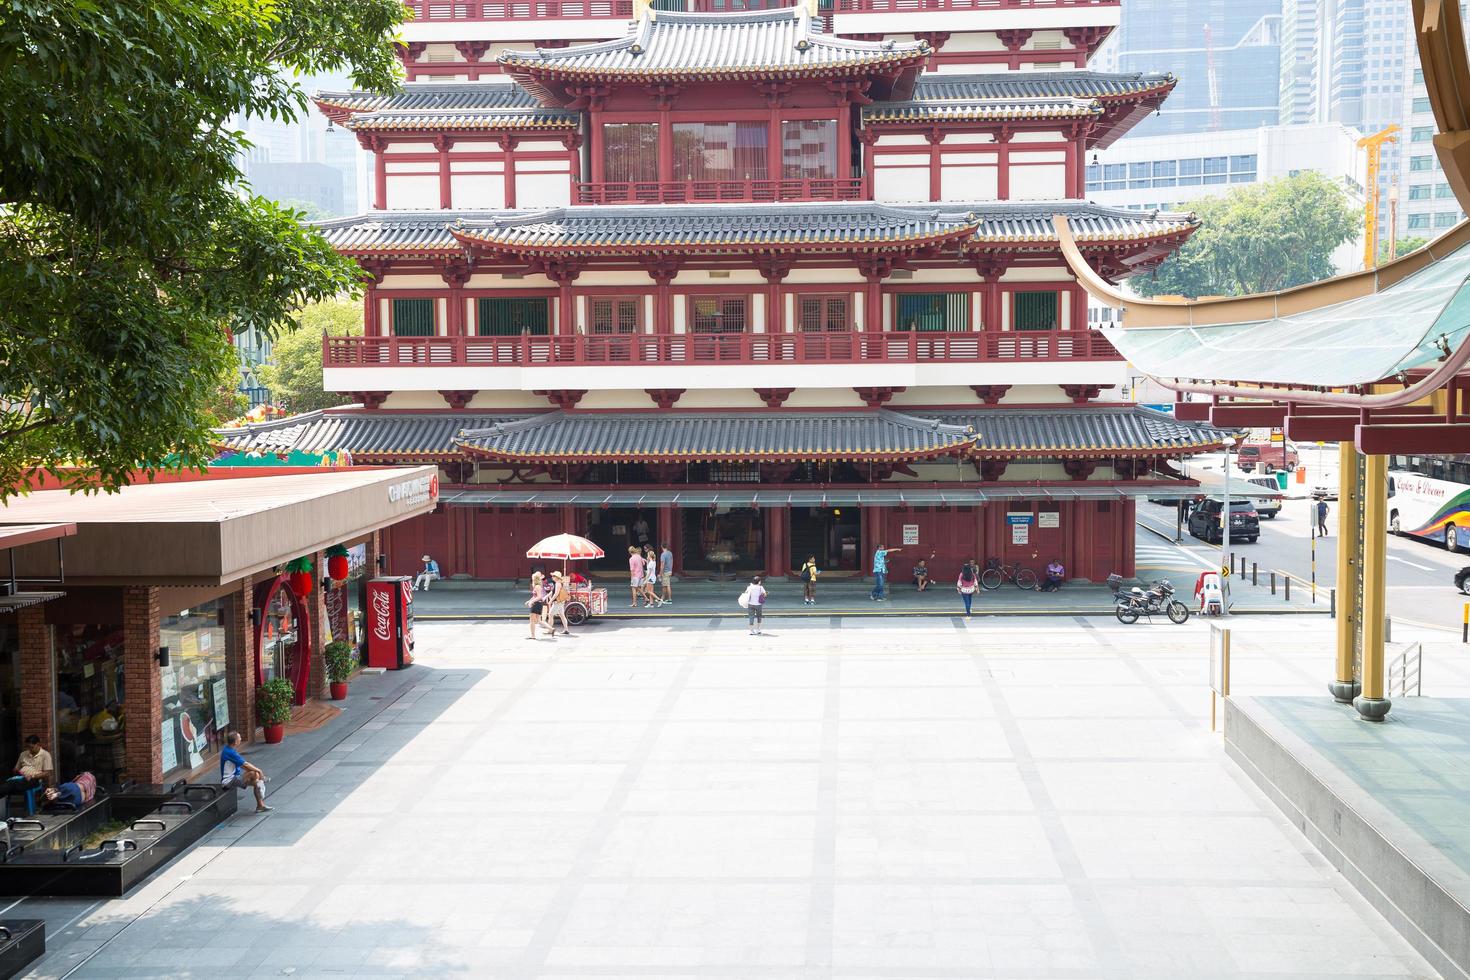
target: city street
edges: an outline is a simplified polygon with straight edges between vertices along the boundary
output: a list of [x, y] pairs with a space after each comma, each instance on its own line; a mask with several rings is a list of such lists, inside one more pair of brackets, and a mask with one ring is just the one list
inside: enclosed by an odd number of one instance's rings
[[[1467, 597], [1454, 590], [1453, 578], [1456, 571], [1470, 564], [1470, 557], [1449, 553], [1442, 545], [1424, 542], [1408, 537], [1390, 537], [1388, 544], [1388, 614], [1397, 622], [1412, 622], [1459, 630]], [[1262, 522], [1259, 542], [1234, 546], [1235, 553], [1256, 564], [1263, 576], [1270, 570], [1286, 571], [1300, 580], [1293, 584], [1294, 595], [1312, 577], [1314, 544], [1315, 548], [1315, 575], [1320, 591], [1335, 585], [1336, 541], [1336, 502], [1329, 502], [1329, 537], [1312, 539], [1310, 500], [1285, 500], [1279, 516]], [[1193, 560], [1199, 567], [1219, 565], [1222, 547], [1195, 539], [1185, 532], [1183, 542], [1175, 546], [1141, 525], [1137, 535], [1141, 579], [1166, 574], [1144, 566], [1161, 565], [1167, 569], [1185, 570]], [[1175, 526], [1174, 507], [1140, 502], [1138, 510], [1139, 523], [1172, 537]]]
[[[880, 620], [786, 620], [758, 638], [734, 622], [597, 623], [575, 639], [530, 643], [511, 622], [421, 625], [418, 663], [406, 673], [355, 682], [353, 699], [383, 699], [323, 742], [323, 755], [272, 786], [273, 814], [237, 815], [125, 900], [19, 900], [6, 914], [47, 917], [49, 951], [31, 977], [279, 977], [379, 976], [820, 978], [859, 977], [1434, 977], [1432, 972], [1225, 756], [1208, 723], [1207, 624], [1130, 628], [1080, 618]], [[1331, 659], [1328, 620], [1280, 616], [1236, 619], [1235, 693], [1321, 693]], [[1470, 672], [1442, 636], [1426, 649], [1435, 695], [1470, 693]], [[247, 755], [273, 772], [272, 750], [254, 745]]]

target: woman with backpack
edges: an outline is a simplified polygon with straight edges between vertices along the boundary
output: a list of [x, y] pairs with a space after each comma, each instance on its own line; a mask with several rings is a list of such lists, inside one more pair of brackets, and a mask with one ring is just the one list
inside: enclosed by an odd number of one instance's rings
[[763, 621], [763, 608], [767, 593], [762, 584], [762, 576], [756, 575], [739, 598], [738, 603], [747, 610], [749, 630], [749, 635], [760, 635]]
[[977, 565], [974, 559], [969, 559], [963, 565], [956, 582], [957, 592], [961, 595], [967, 617], [971, 617], [973, 599], [980, 586], [979, 575]]
[[815, 585], [819, 572], [814, 556], [809, 556], [799, 570], [799, 577], [803, 584], [803, 600], [805, 604], [811, 605], [815, 604]]

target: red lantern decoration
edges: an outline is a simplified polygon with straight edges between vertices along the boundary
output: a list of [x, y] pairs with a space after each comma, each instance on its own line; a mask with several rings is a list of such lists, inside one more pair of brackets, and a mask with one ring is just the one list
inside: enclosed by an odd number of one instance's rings
[[327, 570], [331, 579], [338, 582], [346, 580], [349, 574], [349, 558], [345, 555], [333, 555], [327, 559]]
[[289, 578], [290, 586], [294, 594], [301, 598], [308, 596], [314, 587], [313, 576], [309, 571], [298, 571], [290, 573]]

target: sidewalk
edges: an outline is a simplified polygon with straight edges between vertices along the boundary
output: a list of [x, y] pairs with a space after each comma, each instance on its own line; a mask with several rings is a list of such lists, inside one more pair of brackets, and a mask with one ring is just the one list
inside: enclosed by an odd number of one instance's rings
[[[871, 580], [846, 579], [818, 583], [816, 606], [803, 605], [801, 582], [768, 579], [766, 617], [897, 616], [962, 616], [963, 604], [951, 583], [936, 583], [922, 594], [907, 582], [889, 587], [889, 599], [880, 603], [870, 600]], [[423, 621], [525, 619], [526, 586], [506, 582], [452, 581], [436, 582], [430, 591], [415, 593], [415, 616]], [[594, 578], [594, 584], [608, 588], [608, 619], [695, 618], [745, 618], [736, 600], [746, 581], [721, 582], [695, 581], [673, 583], [674, 604], [653, 609], [630, 608], [627, 582], [609, 578]], [[983, 591], [975, 596], [974, 614], [985, 616], [1113, 616], [1113, 597], [1106, 585], [1068, 584], [1056, 593], [1026, 592], [1008, 584], [995, 591]], [[1294, 594], [1290, 603], [1263, 586], [1247, 586], [1233, 590], [1233, 610], [1238, 613], [1328, 613], [1325, 597], [1313, 607], [1307, 594]], [[1172, 578], [1180, 600], [1193, 608], [1193, 579]]]

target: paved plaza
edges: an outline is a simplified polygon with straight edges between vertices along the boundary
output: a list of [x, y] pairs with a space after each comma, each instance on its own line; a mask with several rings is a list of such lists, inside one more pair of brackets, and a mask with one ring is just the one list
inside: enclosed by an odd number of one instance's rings
[[[273, 786], [274, 814], [237, 816], [126, 900], [27, 900], [8, 914], [45, 914], [51, 950], [34, 977], [474, 976], [520, 978], [1432, 977], [1436, 975], [1349, 887], [1226, 758], [1209, 725], [1205, 625], [1134, 627], [1061, 617], [1021, 619], [787, 620], [760, 638], [729, 622], [597, 623], [575, 638], [532, 643], [510, 622], [423, 624], [419, 664], [404, 674], [358, 679], [340, 732]], [[1330, 623], [1313, 616], [1237, 620], [1236, 693], [1319, 693], [1330, 669]], [[1464, 658], [1442, 635], [1431, 649], [1426, 684], [1439, 696], [1470, 692]], [[271, 771], [272, 750], [252, 755]]]

